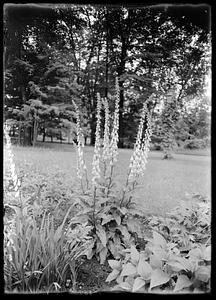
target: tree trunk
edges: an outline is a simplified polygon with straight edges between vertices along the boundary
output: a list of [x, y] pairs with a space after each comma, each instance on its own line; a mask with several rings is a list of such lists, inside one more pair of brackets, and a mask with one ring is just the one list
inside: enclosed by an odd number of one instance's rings
[[36, 114], [34, 120], [33, 135], [33, 147], [35, 147], [36, 142], [37, 138], [38, 124], [36, 117]]
[[96, 118], [95, 113], [92, 113], [91, 123], [90, 124], [91, 131], [90, 140], [91, 138], [90, 144], [92, 147], [95, 143], [95, 138], [96, 122]]

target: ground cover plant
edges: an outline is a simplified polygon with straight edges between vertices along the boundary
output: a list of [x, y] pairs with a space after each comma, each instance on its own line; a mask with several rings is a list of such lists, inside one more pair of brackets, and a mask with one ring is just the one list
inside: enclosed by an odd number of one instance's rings
[[[134, 292], [138, 291], [149, 292], [159, 287], [159, 292], [167, 289], [176, 292], [189, 287], [192, 292], [199, 290], [209, 292], [210, 268], [210, 209], [208, 202], [204, 201], [204, 207], [186, 208], [172, 216], [168, 219], [151, 216], [142, 208], [137, 205], [135, 191], [139, 186], [139, 180], [144, 174], [150, 144], [151, 132], [151, 115], [147, 108], [147, 104], [150, 98], [145, 102], [141, 112], [136, 141], [129, 163], [128, 172], [124, 182], [118, 185], [113, 175], [118, 156], [118, 142], [119, 86], [116, 78], [115, 111], [111, 125], [108, 99], [103, 99], [97, 94], [97, 117], [96, 138], [93, 156], [92, 173], [90, 178], [84, 155], [78, 105], [75, 102], [77, 134], [77, 184], [71, 187], [65, 176], [57, 166], [47, 179], [43, 173], [34, 184], [28, 177], [22, 186], [22, 178], [16, 175], [7, 128], [5, 126], [5, 133], [10, 169], [10, 177], [6, 176], [5, 185], [5, 230], [4, 241], [5, 287], [7, 291], [63, 291], [68, 288], [73, 292], [77, 292], [77, 281], [82, 262], [96, 260], [102, 265], [109, 264], [113, 270], [104, 281], [110, 282], [116, 279], [118, 284], [117, 288]], [[103, 107], [105, 111], [105, 122], [102, 148], [100, 144], [101, 128], [101, 113]], [[167, 232], [171, 223], [173, 231]], [[148, 125], [144, 133], [144, 121]], [[179, 267], [179, 259], [183, 265]]]

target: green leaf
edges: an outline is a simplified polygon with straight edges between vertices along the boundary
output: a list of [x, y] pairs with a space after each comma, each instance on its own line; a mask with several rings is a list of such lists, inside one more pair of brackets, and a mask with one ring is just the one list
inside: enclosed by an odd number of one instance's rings
[[184, 288], [185, 288], [189, 287], [192, 283], [186, 275], [179, 275], [174, 289], [174, 292], [182, 290]]
[[145, 282], [141, 277], [137, 277], [134, 281], [133, 288], [132, 287], [132, 292], [136, 292], [145, 285]]
[[125, 237], [126, 241], [129, 241], [131, 237], [131, 236], [126, 227], [127, 226], [120, 225], [117, 227], [121, 232], [124, 237]]
[[128, 282], [121, 282], [119, 285], [119, 287], [125, 290], [126, 290], [130, 291], [132, 287], [131, 286]]
[[114, 220], [114, 217], [111, 215], [106, 215], [104, 214], [102, 218], [103, 219], [101, 225], [102, 225], [106, 224], [112, 220]]
[[139, 235], [137, 236], [142, 236], [141, 233], [140, 227], [137, 221], [134, 220], [130, 218], [130, 219], [127, 220], [127, 227], [129, 231], [133, 233], [135, 232]]
[[134, 245], [132, 245], [131, 248], [131, 261], [136, 264], [138, 263], [140, 255], [139, 254], [139, 253]]
[[210, 266], [199, 266], [197, 270], [195, 271], [195, 275], [196, 279], [197, 279], [204, 282], [208, 282], [208, 281], [210, 278]]
[[158, 245], [162, 247], [163, 248], [165, 248], [167, 244], [167, 243], [163, 236], [158, 233], [159, 232], [153, 231], [153, 241], [155, 245]]
[[113, 217], [118, 225], [122, 224], [121, 223], [121, 217], [117, 214], [113, 214]]
[[122, 270], [121, 269], [122, 264], [121, 261], [117, 260], [116, 260], [108, 260], [108, 263], [112, 269]]
[[140, 259], [137, 267], [137, 271], [140, 276], [142, 276], [144, 280], [149, 280], [151, 278], [152, 270], [153, 272], [151, 265], [149, 263], [142, 259]]
[[211, 246], [207, 246], [205, 250], [204, 249], [203, 257], [204, 255], [204, 260], [209, 261], [211, 261]]
[[174, 272], [178, 272], [182, 270], [186, 270], [184, 266], [179, 262], [177, 261], [173, 261], [171, 260], [167, 262], [168, 265], [172, 267], [172, 269]]
[[119, 273], [120, 272], [116, 269], [113, 269], [112, 271], [108, 276], [106, 280], [106, 282], [110, 282], [116, 279]]
[[150, 288], [150, 289], [154, 288], [154, 287], [162, 285], [166, 283], [170, 280], [170, 277], [164, 272], [160, 269], [156, 269], [154, 270], [153, 271], [151, 275]]
[[104, 264], [104, 262], [105, 262], [108, 250], [107, 247], [104, 247], [99, 253], [100, 260], [100, 264]]
[[151, 255], [150, 258], [150, 264], [153, 269], [158, 269], [156, 268], [161, 269], [162, 267], [162, 261], [157, 258], [157, 256], [153, 255]]
[[198, 260], [202, 260], [203, 258], [203, 254], [201, 250], [202, 249], [197, 248], [193, 248], [195, 249], [190, 250], [188, 254], [188, 255], [190, 258], [194, 258]]
[[127, 263], [123, 268], [122, 272], [121, 272], [120, 276], [124, 276], [135, 275], [137, 272], [136, 268], [133, 264], [129, 263]]
[[177, 261], [178, 262], [183, 266], [185, 270], [192, 271], [193, 267], [191, 264], [191, 262], [189, 261], [190, 260], [183, 257], [180, 257], [176, 255], [175, 255], [173, 260]]
[[106, 233], [104, 229], [101, 225], [97, 224], [96, 227], [96, 232], [99, 238], [100, 239], [103, 246], [106, 247], [107, 241]]

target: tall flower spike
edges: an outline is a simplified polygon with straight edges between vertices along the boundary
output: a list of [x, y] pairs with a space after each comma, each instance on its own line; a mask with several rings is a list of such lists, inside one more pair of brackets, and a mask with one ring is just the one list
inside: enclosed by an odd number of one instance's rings
[[[147, 156], [149, 151], [151, 134], [152, 134], [151, 125], [151, 117], [149, 113], [147, 113], [147, 102], [148, 103], [150, 99], [149, 99], [144, 103], [139, 126], [135, 145], [133, 153], [130, 160], [128, 181], [130, 182], [134, 181], [136, 177], [142, 176], [144, 175], [145, 167], [145, 166], [147, 162]], [[145, 122], [146, 113], [147, 115], [147, 127], [144, 138], [142, 138], [143, 134], [144, 120]]]
[[108, 102], [106, 97], [104, 100], [103, 98], [103, 104], [105, 111], [105, 121], [104, 130], [103, 147], [102, 158], [104, 162], [110, 158], [110, 151], [109, 147], [110, 143], [110, 129], [109, 112], [109, 107]]
[[92, 185], [93, 187], [97, 186], [97, 182], [99, 178], [100, 180], [100, 142], [101, 124], [101, 100], [100, 95], [101, 94], [97, 93], [97, 112], [96, 117], [97, 119], [95, 137], [96, 135], [95, 143], [93, 159], [92, 166], [93, 164], [92, 171]]
[[110, 164], [113, 165], [113, 163], [117, 161], [118, 149], [118, 145], [119, 137], [118, 133], [119, 129], [119, 107], [120, 95], [120, 91], [118, 77], [116, 77], [115, 87], [116, 89], [115, 104], [114, 119], [113, 123], [113, 127], [111, 135], [110, 151], [112, 159], [111, 160]]
[[15, 198], [19, 198], [20, 194], [20, 189], [21, 183], [16, 173], [14, 160], [14, 156], [11, 149], [11, 142], [9, 134], [9, 126], [5, 124], [4, 125], [4, 133], [6, 140], [6, 149], [9, 161], [10, 171], [12, 180], [15, 193]]
[[[79, 111], [78, 107], [74, 101], [73, 99], [72, 102], [75, 108], [76, 116], [76, 121], [77, 137], [77, 148], [76, 146], [77, 152], [77, 176], [81, 182], [81, 186], [82, 185], [82, 181], [84, 174], [87, 176], [86, 174], [87, 170], [84, 160], [83, 149], [84, 145], [83, 140], [83, 136], [80, 121]], [[87, 178], [86, 179], [87, 181]]]

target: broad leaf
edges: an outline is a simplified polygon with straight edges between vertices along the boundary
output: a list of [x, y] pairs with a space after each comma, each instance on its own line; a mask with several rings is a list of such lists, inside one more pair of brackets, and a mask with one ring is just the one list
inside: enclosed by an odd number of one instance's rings
[[168, 265], [172, 267], [172, 269], [174, 272], [178, 272], [182, 270], [186, 270], [184, 266], [179, 262], [177, 261], [173, 261], [171, 260], [167, 262]]
[[101, 241], [101, 243], [102, 243], [105, 248], [106, 246], [107, 240], [106, 236], [106, 232], [105, 231], [101, 225], [97, 224], [96, 227], [96, 232]]
[[150, 264], [153, 269], [158, 269], [162, 268], [162, 261], [157, 258], [157, 256], [153, 255], [151, 255], [150, 258]]
[[121, 232], [123, 236], [124, 236], [127, 241], [129, 241], [131, 237], [131, 236], [126, 227], [127, 226], [120, 225], [117, 227]]
[[131, 259], [133, 263], [137, 264], [139, 260], [139, 255], [140, 257], [139, 253], [135, 247], [135, 246], [132, 245], [131, 248]]
[[104, 264], [104, 262], [105, 262], [108, 250], [107, 247], [105, 247], [99, 252], [100, 260], [100, 264]]
[[131, 286], [128, 282], [121, 282], [119, 285], [119, 287], [125, 290], [126, 290], [130, 291], [132, 287]]
[[207, 248], [205, 249], [203, 255], [204, 253], [204, 260], [209, 261], [211, 261], [211, 246], [207, 246], [209, 247], [205, 247]]
[[120, 272], [116, 269], [113, 269], [112, 271], [108, 276], [106, 280], [106, 282], [110, 282], [116, 279], [119, 273]]
[[151, 276], [150, 287], [151, 290], [154, 287], [162, 285], [166, 283], [170, 280], [170, 277], [164, 272], [160, 269], [156, 269], [152, 272]]
[[136, 292], [145, 285], [145, 281], [140, 277], [137, 277], [134, 281], [133, 285], [132, 292]]
[[111, 221], [112, 220], [114, 220], [114, 217], [111, 215], [106, 215], [104, 214], [102, 218], [103, 219], [101, 225], [103, 225]]
[[165, 248], [167, 244], [167, 243], [163, 236], [157, 232], [155, 231], [153, 231], [153, 241], [155, 245], [159, 245], [160, 246], [163, 248]]
[[197, 248], [193, 248], [195, 249], [190, 250], [187, 256], [191, 257], [189, 258], [194, 258], [200, 260], [204, 259], [203, 258], [203, 254], [201, 250], [202, 249]]
[[208, 282], [208, 281], [210, 278], [210, 266], [199, 266], [195, 273], [195, 275], [196, 279], [197, 279], [204, 282]]
[[121, 265], [122, 265], [121, 261], [115, 260], [108, 260], [108, 263], [112, 269], [115, 269], [120, 270], [121, 269]]
[[140, 259], [137, 267], [137, 271], [139, 275], [143, 277], [144, 280], [149, 280], [151, 278], [152, 268], [149, 263], [142, 259]]
[[135, 275], [137, 271], [135, 266], [133, 264], [129, 263], [127, 263], [123, 268], [123, 269], [120, 276], [124, 276]]
[[182, 290], [184, 288], [185, 288], [189, 287], [192, 283], [186, 275], [179, 275], [175, 286], [174, 291], [175, 292]]

